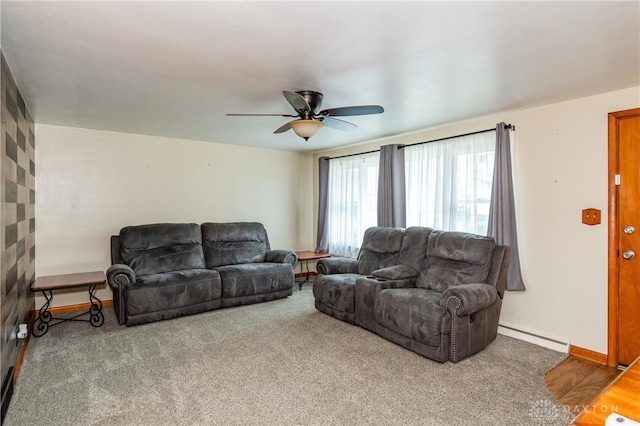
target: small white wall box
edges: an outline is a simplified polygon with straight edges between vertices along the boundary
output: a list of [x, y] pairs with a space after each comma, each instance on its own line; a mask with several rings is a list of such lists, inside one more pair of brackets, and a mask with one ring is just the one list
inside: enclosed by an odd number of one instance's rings
[[20, 324], [19, 327], [18, 334], [17, 332], [17, 337], [18, 339], [22, 339], [26, 338], [28, 333], [27, 328], [27, 324]]

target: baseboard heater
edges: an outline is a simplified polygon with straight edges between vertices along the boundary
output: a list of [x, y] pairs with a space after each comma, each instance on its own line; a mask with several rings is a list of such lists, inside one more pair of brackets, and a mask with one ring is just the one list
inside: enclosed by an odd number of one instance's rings
[[499, 324], [498, 333], [507, 336], [521, 340], [564, 353], [569, 353], [569, 343], [560, 340], [537, 334], [510, 326]]
[[10, 367], [6, 376], [3, 381], [2, 386], [2, 398], [1, 409], [0, 424], [4, 423], [5, 417], [9, 407], [10, 401], [12, 397], [14, 389], [14, 383], [13, 379], [14, 367]]

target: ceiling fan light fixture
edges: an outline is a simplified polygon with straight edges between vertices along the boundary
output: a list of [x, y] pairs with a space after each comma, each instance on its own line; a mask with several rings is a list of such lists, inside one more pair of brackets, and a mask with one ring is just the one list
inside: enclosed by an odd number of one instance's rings
[[376, 114], [384, 113], [384, 107], [377, 105], [361, 105], [324, 109], [319, 111], [323, 96], [321, 93], [307, 90], [292, 92], [284, 90], [283, 93], [284, 97], [293, 108], [296, 114], [226, 114], [232, 116], [276, 116], [298, 118], [288, 122], [276, 129], [273, 133], [278, 134], [283, 133], [291, 129], [300, 137], [306, 140], [315, 135], [321, 127], [326, 126], [337, 130], [346, 131], [351, 131], [357, 129], [357, 125], [335, 117], [354, 116]]
[[295, 120], [289, 123], [291, 127], [298, 136], [303, 138], [306, 140], [315, 135], [317, 132], [323, 125], [321, 121], [309, 119], [302, 119], [298, 120]]

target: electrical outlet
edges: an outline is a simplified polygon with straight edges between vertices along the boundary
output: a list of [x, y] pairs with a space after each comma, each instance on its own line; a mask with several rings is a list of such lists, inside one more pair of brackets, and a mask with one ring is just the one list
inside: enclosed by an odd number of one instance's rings
[[19, 328], [17, 335], [17, 338], [20, 339], [24, 339], [27, 337], [28, 333], [28, 331], [27, 324], [21, 324], [20, 323]]

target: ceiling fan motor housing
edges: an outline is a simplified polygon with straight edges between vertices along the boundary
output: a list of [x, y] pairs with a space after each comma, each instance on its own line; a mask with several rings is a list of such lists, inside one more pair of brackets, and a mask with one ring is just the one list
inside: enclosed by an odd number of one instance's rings
[[296, 92], [296, 93], [303, 97], [308, 104], [314, 115], [318, 112], [321, 106], [323, 98], [323, 94], [315, 91], [304, 90]]

